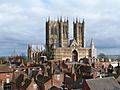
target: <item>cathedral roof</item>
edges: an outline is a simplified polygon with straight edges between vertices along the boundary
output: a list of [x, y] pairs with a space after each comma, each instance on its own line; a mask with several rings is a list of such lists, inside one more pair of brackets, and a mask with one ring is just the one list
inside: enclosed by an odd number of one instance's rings
[[37, 52], [44, 50], [46, 48], [42, 45], [31, 45], [31, 47], [32, 51], [36, 51], [34, 52], [39, 51]]

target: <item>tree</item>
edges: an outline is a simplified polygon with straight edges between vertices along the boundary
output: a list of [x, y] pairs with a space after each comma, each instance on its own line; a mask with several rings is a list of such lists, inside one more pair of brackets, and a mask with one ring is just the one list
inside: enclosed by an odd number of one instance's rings
[[101, 62], [104, 58], [104, 61], [109, 61], [108, 57], [103, 53], [100, 53], [98, 56], [98, 57], [100, 60]]
[[120, 55], [115, 59], [118, 61], [120, 61]]

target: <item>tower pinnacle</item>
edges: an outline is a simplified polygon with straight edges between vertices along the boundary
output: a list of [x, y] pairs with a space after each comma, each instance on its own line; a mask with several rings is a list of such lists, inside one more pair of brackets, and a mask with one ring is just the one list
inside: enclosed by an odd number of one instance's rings
[[94, 42], [92, 37], [90, 44], [90, 48], [92, 49], [96, 48], [94, 46]]

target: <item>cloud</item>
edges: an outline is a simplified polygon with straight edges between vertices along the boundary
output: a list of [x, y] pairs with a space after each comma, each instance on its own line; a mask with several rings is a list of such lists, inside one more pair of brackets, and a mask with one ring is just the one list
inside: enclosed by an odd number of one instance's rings
[[[87, 47], [89, 47], [89, 43], [91, 38], [94, 38], [95, 42], [95, 46], [97, 47], [99, 51], [103, 51], [107, 54], [119, 54], [120, 42], [119, 43], [120, 34], [119, 36], [120, 30], [119, 21], [120, 11], [119, 13], [120, 5], [119, 6], [120, 1], [118, 0], [103, 0], [105, 1], [99, 0], [56, 0], [28, 0], [0, 0], [0, 43], [2, 52], [0, 52], [0, 55], [10, 55], [10, 54], [14, 49], [18, 50], [18, 52], [22, 53], [22, 52], [26, 53], [27, 45], [27, 44], [31, 43], [36, 44], [45, 44], [45, 22], [47, 17], [49, 16], [53, 19], [55, 19], [61, 16], [66, 17], [68, 17], [70, 22], [70, 37], [72, 37], [72, 32], [71, 34], [72, 28], [72, 23], [74, 19], [74, 18], [79, 17], [82, 21], [83, 17], [85, 19], [85, 23]], [[109, 51], [113, 51], [114, 52], [109, 52]]]

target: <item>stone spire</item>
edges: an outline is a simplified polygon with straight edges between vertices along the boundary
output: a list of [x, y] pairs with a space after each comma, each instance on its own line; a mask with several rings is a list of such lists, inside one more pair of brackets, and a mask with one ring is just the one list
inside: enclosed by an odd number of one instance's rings
[[67, 18], [67, 22], [70, 22], [68, 20], [68, 16]]
[[78, 23], [78, 18], [76, 18], [76, 23]]
[[85, 22], [84, 19], [83, 19], [82, 23], [84, 26]]
[[93, 39], [91, 39], [90, 46], [91, 50], [92, 49], [96, 48], [94, 47], [94, 43]]
[[31, 44], [28, 44], [28, 49], [32, 49], [32, 48]]
[[48, 23], [50, 20], [50, 15], [47, 19]]
[[60, 22], [62, 22], [62, 16], [60, 16]]
[[95, 47], [94, 46], [94, 42], [92, 38], [91, 40], [90, 46], [91, 52], [91, 57], [92, 57], [96, 58], [97, 56], [97, 52]]

